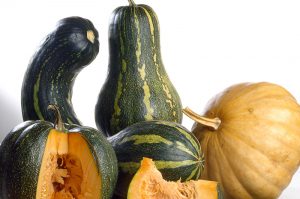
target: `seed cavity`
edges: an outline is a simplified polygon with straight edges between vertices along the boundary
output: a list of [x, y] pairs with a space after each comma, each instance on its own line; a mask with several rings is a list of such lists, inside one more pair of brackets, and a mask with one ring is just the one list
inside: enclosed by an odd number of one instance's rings
[[52, 175], [51, 180], [53, 186], [54, 192], [51, 198], [52, 199], [78, 199], [81, 194], [81, 184], [83, 180], [83, 173], [80, 160], [75, 156], [70, 154], [65, 154], [67, 155], [57, 155], [55, 169]]

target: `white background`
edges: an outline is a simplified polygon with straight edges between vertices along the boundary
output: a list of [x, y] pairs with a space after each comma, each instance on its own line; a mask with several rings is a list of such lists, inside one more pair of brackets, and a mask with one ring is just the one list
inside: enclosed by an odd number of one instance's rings
[[[160, 21], [162, 55], [166, 70], [181, 97], [183, 106], [189, 106], [196, 111], [201, 113], [209, 99], [227, 87], [236, 83], [266, 81], [280, 84], [292, 93], [300, 101], [300, 74], [298, 69], [300, 65], [300, 0], [211, 0], [207, 1], [191, 0], [180, 1], [136, 0], [136, 3], [144, 3], [150, 5], [156, 12]], [[8, 131], [22, 121], [21, 112], [20, 95], [23, 76], [30, 59], [45, 36], [54, 29], [56, 22], [62, 18], [75, 15], [90, 19], [98, 30], [100, 35], [100, 51], [95, 61], [83, 70], [79, 75], [76, 80], [73, 92], [73, 103], [77, 114], [83, 124], [95, 127], [94, 116], [94, 109], [99, 91], [106, 77], [108, 61], [108, 43], [107, 36], [110, 14], [116, 7], [127, 4], [126, 0], [14, 0], [2, 0], [0, 4], [0, 63], [1, 67], [0, 78], [0, 143]], [[289, 186], [283, 193], [280, 198], [293, 199], [299, 198], [300, 188], [300, 171], [298, 171]], [[194, 123], [185, 116], [183, 123], [188, 129]]]

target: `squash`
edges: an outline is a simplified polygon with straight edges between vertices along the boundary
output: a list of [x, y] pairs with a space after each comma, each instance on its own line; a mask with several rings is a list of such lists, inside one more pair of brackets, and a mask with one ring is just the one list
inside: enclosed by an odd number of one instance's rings
[[77, 198], [94, 199], [111, 198], [117, 179], [117, 159], [112, 147], [103, 134], [93, 128], [74, 125], [63, 124], [60, 115], [56, 106], [49, 106], [54, 109], [58, 119], [55, 125], [47, 121], [27, 121], [14, 128], [5, 138], [0, 147], [0, 199], [35, 199], [46, 199]]
[[182, 119], [181, 102], [179, 95], [169, 79], [163, 64], [160, 49], [159, 26], [157, 17], [153, 9], [146, 5], [137, 5], [130, 1], [130, 5], [116, 8], [112, 14], [109, 30], [109, 61], [107, 78], [100, 91], [95, 109], [95, 121], [98, 128], [109, 136], [113, 135], [125, 128], [137, 122], [153, 120], [162, 120], [181, 123]]
[[98, 33], [90, 20], [76, 16], [64, 18], [59, 21], [55, 30], [49, 34], [41, 46], [32, 58], [29, 64], [23, 80], [21, 100], [23, 120], [41, 120], [54, 121], [54, 115], [47, 110], [48, 104], [57, 104], [60, 108], [63, 121], [64, 121], [70, 124], [81, 124], [75, 113], [72, 103], [72, 92], [75, 79], [81, 70], [95, 59], [99, 51]]
[[278, 197], [282, 191], [290, 182], [293, 175], [299, 166], [300, 160], [300, 108], [295, 99], [287, 90], [280, 86], [275, 84], [264, 82], [258, 83], [244, 83], [232, 86], [216, 96], [207, 106], [203, 118], [188, 109], [183, 110], [186, 114], [196, 121], [192, 131], [199, 140], [203, 149], [205, 156], [205, 167], [202, 178], [217, 181], [221, 183], [224, 189], [225, 198], [240, 199], [273, 199]]
[[116, 153], [118, 161], [119, 173], [115, 194], [122, 197], [126, 197], [130, 181], [140, 166], [140, 162], [143, 157], [149, 157], [154, 161], [165, 179], [175, 181], [180, 179], [184, 181], [194, 179], [198, 179], [203, 169], [203, 155], [198, 140], [187, 129], [180, 125], [172, 122], [162, 121], [145, 121], [137, 123], [126, 128], [117, 134], [108, 138]]
[[129, 199], [162, 199], [160, 198], [169, 199], [222, 199], [223, 197], [221, 189], [218, 183], [214, 181], [196, 180], [198, 181], [191, 180], [183, 183], [179, 181], [176, 182], [172, 181], [165, 181], [159, 171], [156, 167], [152, 159], [144, 157], [141, 162], [141, 166], [137, 172], [134, 176], [130, 184], [127, 197]]

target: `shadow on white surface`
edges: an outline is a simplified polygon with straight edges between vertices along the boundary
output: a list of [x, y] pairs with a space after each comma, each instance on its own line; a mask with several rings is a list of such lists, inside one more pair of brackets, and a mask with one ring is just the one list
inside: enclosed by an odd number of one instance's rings
[[5, 92], [0, 91], [0, 114], [1, 112], [0, 121], [0, 144], [2, 141], [9, 132], [18, 124], [22, 122], [22, 119], [20, 105], [14, 100], [10, 99], [10, 97], [5, 95]]

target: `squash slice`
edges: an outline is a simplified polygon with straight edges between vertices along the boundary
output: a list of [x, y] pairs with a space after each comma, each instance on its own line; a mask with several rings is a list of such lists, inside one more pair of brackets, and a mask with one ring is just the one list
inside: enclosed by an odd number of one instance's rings
[[134, 176], [130, 184], [127, 197], [129, 199], [219, 199], [223, 198], [222, 192], [218, 182], [213, 181], [199, 180], [196, 181], [192, 180], [186, 182], [174, 181], [165, 181], [159, 171], [155, 166], [155, 163], [149, 158], [143, 158], [140, 168]]

